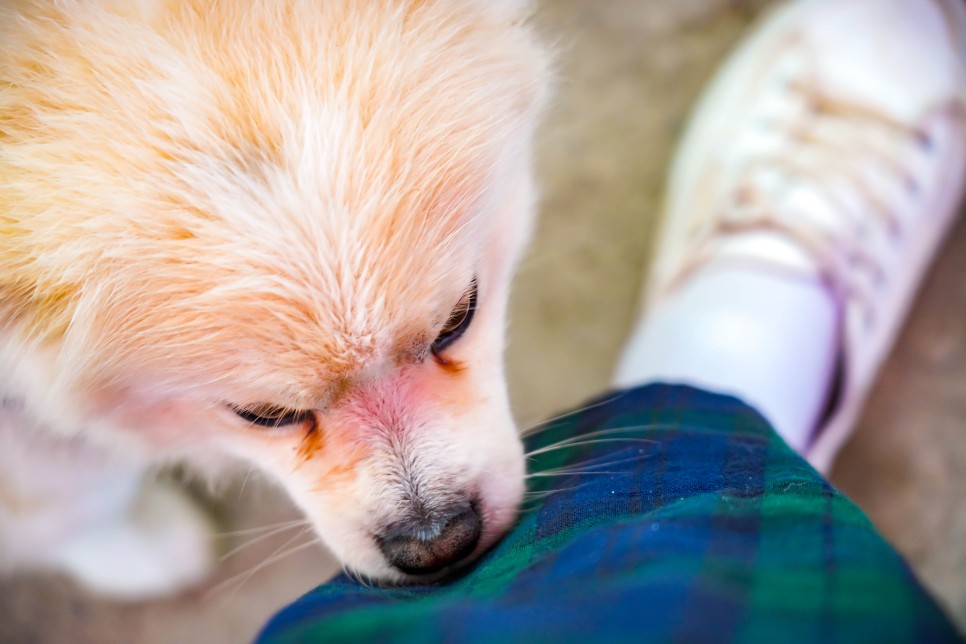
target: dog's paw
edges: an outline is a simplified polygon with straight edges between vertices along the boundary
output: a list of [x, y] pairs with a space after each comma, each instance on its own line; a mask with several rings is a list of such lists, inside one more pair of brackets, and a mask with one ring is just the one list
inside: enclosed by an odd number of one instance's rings
[[148, 485], [127, 514], [108, 524], [103, 524], [86, 531], [66, 545], [59, 553], [58, 567], [89, 590], [103, 596], [124, 601], [139, 601], [168, 596], [198, 584], [208, 576], [216, 564], [212, 522], [185, 492], [171, 485], [158, 482]]

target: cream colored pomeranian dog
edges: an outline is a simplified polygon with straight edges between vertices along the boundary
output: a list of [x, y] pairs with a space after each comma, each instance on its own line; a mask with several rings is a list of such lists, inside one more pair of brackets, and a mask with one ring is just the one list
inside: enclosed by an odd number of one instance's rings
[[160, 464], [185, 461], [210, 472], [238, 459], [257, 465], [286, 489], [342, 564], [372, 578], [400, 583], [441, 575], [487, 549], [513, 522], [523, 489], [524, 458], [508, 405], [502, 365], [504, 321], [511, 271], [531, 228], [533, 201], [529, 156], [534, 125], [546, 90], [547, 55], [525, 23], [530, 7], [522, 0], [0, 0], [0, 387], [0, 565], [5, 570], [43, 569], [67, 572], [93, 590], [131, 599], [173, 592], [203, 578], [213, 564], [208, 522], [183, 493], [144, 475]]

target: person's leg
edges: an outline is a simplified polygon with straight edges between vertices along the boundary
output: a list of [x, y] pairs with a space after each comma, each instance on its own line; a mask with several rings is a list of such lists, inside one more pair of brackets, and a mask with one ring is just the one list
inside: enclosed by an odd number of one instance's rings
[[791, 3], [752, 36], [721, 72], [698, 108], [675, 162], [662, 233], [655, 246], [655, 265], [645, 292], [645, 314], [623, 356], [614, 381], [622, 386], [657, 380], [683, 382], [737, 395], [759, 408], [788, 443], [821, 469], [827, 469], [855, 422], [881, 363], [890, 349], [923, 274], [956, 214], [966, 172], [966, 7], [958, 0], [811, 0]]
[[515, 528], [472, 568], [453, 581], [416, 587], [378, 588], [343, 575], [304, 596], [274, 617], [260, 637], [261, 642], [366, 641], [391, 642], [775, 642], [823, 644], [827, 642], [958, 642], [957, 633], [897, 553], [882, 538], [862, 512], [790, 449], [755, 410], [736, 399], [680, 385], [653, 384], [611, 393], [543, 427], [526, 440], [531, 464], [530, 500]]
[[803, 453], [827, 398], [835, 364], [834, 348], [838, 336], [838, 306], [821, 283], [787, 278], [751, 268], [726, 265], [701, 274], [681, 285], [671, 297], [646, 315], [624, 351], [614, 385], [624, 388], [647, 382], [681, 382], [725, 393], [733, 393], [755, 406], [772, 422], [791, 447]]

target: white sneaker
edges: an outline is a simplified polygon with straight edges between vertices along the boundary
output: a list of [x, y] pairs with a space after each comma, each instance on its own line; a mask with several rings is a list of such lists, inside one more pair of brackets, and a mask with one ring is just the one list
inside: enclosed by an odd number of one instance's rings
[[695, 112], [674, 164], [657, 253], [644, 298], [645, 311], [652, 311], [700, 269], [703, 273], [717, 266], [751, 266], [760, 271], [822, 281], [837, 299], [841, 310], [839, 390], [833, 395], [835, 403], [804, 452], [815, 467], [825, 471], [854, 427], [880, 365], [893, 344], [921, 278], [956, 215], [966, 173], [966, 8], [960, 0], [793, 0], [769, 15], [717, 76]]

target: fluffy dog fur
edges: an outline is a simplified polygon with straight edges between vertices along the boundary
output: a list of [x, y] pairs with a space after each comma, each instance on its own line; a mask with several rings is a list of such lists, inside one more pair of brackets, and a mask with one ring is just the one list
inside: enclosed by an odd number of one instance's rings
[[[477, 553], [492, 544], [512, 521], [523, 489], [523, 457], [507, 403], [502, 364], [504, 318], [510, 274], [532, 224], [530, 141], [544, 93], [548, 58], [526, 25], [527, 2], [503, 0], [0, 0], [0, 378], [5, 402], [0, 427], [0, 559], [9, 568], [52, 565], [103, 591], [132, 597], [167, 592], [197, 580], [210, 563], [201, 518], [169, 489], [158, 504], [188, 541], [173, 548], [137, 525], [133, 558], [156, 558], [165, 568], [120, 582], [105, 548], [122, 528], [131, 534], [133, 505], [160, 491], [136, 492], [143, 470], [180, 458], [206, 469], [228, 455], [250, 461], [280, 482], [310, 518], [322, 539], [346, 565], [369, 576], [398, 581], [407, 578], [380, 553], [378, 535], [416, 511], [434, 526], [453, 503], [475, 500], [484, 525]], [[437, 356], [430, 345], [475, 278], [479, 310], [464, 336]], [[232, 410], [259, 405], [313, 412], [308, 420], [276, 430], [252, 426]]]

